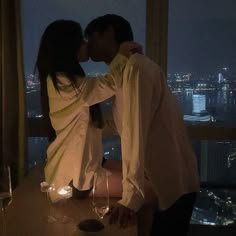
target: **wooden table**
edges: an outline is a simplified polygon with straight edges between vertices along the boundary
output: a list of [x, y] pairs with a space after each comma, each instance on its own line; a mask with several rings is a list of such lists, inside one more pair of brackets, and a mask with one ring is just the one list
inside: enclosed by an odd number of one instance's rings
[[[83, 199], [68, 199], [66, 205], [62, 206], [64, 204], [55, 204], [53, 208], [55, 215], [61, 216], [65, 214], [74, 218], [74, 222], [66, 224], [58, 223], [49, 224], [44, 222], [42, 219], [43, 216], [47, 215], [49, 207], [48, 206], [48, 202], [46, 198], [46, 193], [40, 193], [40, 183], [43, 179], [43, 174], [42, 167], [36, 167], [31, 171], [29, 176], [14, 190], [12, 203], [7, 210], [7, 236], [72, 236], [76, 229], [76, 225], [83, 219], [93, 218], [98, 219], [92, 209], [91, 198]], [[105, 235], [120, 236], [136, 236], [137, 234], [136, 226], [130, 226], [124, 230], [117, 225], [109, 225], [106, 216], [103, 222], [105, 225]], [[111, 202], [117, 201], [117, 199], [111, 199]], [[2, 222], [2, 216], [0, 216], [0, 222]]]

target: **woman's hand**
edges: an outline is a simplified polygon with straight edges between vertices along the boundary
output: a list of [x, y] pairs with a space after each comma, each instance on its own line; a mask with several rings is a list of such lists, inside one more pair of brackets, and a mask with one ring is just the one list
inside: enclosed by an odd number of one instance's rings
[[142, 46], [136, 42], [130, 41], [126, 41], [121, 44], [119, 49], [119, 53], [129, 58], [132, 54], [137, 53], [143, 54], [142, 50]]

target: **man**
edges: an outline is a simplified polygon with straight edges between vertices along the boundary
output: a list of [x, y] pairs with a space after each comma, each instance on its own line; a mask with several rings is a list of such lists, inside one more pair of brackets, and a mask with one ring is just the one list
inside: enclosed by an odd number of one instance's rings
[[[187, 235], [188, 227], [191, 216], [196, 195], [199, 189], [199, 180], [196, 159], [193, 153], [187, 134], [180, 109], [175, 97], [172, 94], [168, 87], [166, 79], [160, 67], [146, 56], [135, 52], [129, 59], [123, 72], [123, 81], [121, 89], [116, 92], [114, 118], [117, 129], [121, 137], [122, 157], [123, 188], [122, 197], [115, 208], [112, 212], [110, 218], [112, 222], [118, 222], [125, 224], [129, 221], [130, 215], [134, 212], [142, 211], [146, 202], [151, 199], [155, 202], [158, 209], [155, 215], [155, 224], [152, 228], [152, 235], [170, 235], [169, 230], [174, 230], [181, 235]], [[88, 40], [88, 48], [91, 59], [95, 61], [103, 61], [108, 64], [110, 63], [116, 54], [120, 44], [124, 41], [133, 40], [133, 34], [129, 22], [119, 16], [110, 14], [96, 18], [88, 24], [85, 31], [85, 35]], [[146, 182], [150, 182], [151, 191], [146, 190]], [[157, 198], [149, 197], [152, 193], [152, 189]], [[143, 225], [147, 227], [148, 235], [150, 235], [151, 231], [147, 225]], [[140, 230], [139, 235], [145, 235]]]

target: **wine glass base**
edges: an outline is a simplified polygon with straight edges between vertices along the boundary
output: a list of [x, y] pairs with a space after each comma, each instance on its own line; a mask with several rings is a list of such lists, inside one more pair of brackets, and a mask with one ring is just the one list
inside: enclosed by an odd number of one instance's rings
[[74, 222], [74, 218], [67, 216], [63, 216], [59, 218], [58, 221], [60, 223], [64, 224], [73, 223]]

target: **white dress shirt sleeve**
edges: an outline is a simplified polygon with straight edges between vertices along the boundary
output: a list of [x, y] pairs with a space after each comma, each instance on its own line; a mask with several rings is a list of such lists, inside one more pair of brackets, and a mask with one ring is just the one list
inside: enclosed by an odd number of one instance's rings
[[[150, 98], [152, 94], [145, 94], [145, 87], [141, 82], [145, 81], [145, 74], [139, 65], [128, 65], [124, 71], [123, 92], [123, 105], [122, 128], [121, 138], [122, 152], [123, 185], [123, 191], [122, 198], [119, 203], [135, 211], [138, 211], [144, 203], [144, 154], [146, 142], [147, 127], [145, 127], [146, 121], [146, 114], [149, 114], [151, 103]], [[147, 99], [148, 101], [143, 101]]]
[[[59, 83], [58, 88], [59, 86], [60, 95], [64, 100], [66, 104], [61, 104], [61, 106], [65, 106], [69, 103], [77, 103], [77, 106], [90, 106], [103, 101], [113, 96], [118, 88], [121, 87], [123, 79], [122, 75], [125, 66], [128, 60], [128, 58], [120, 54], [117, 54], [109, 66], [109, 71], [105, 75], [101, 75], [94, 77], [78, 77], [76, 81], [75, 86], [71, 86], [71, 81], [66, 77], [62, 73], [62, 75], [57, 76]], [[51, 81], [49, 81], [48, 89], [48, 93], [50, 97], [54, 97], [54, 96], [58, 97], [58, 92], [55, 96], [55, 89]]]
[[84, 78], [79, 89], [81, 93], [81, 98], [84, 102], [86, 104], [89, 106], [103, 101], [111, 97], [115, 94], [117, 88], [121, 87], [123, 76], [122, 76], [124, 68], [128, 59], [124, 56], [118, 53], [109, 66], [109, 71], [107, 74], [93, 78]]

